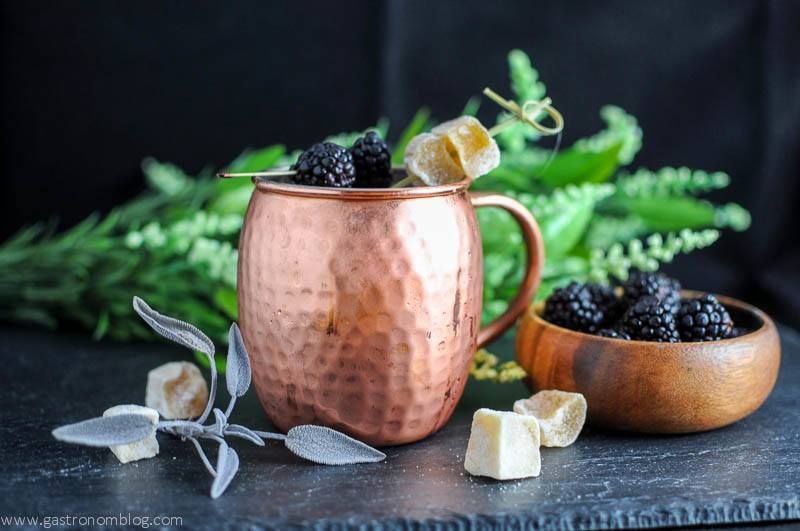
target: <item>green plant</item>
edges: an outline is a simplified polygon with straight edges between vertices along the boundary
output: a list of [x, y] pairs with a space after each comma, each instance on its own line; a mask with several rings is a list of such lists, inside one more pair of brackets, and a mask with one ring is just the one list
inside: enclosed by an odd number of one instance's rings
[[[207, 171], [193, 179], [176, 166], [148, 159], [141, 165], [150, 189], [142, 196], [116, 209], [103, 219], [95, 215], [60, 235], [42, 225], [26, 228], [0, 247], [0, 319], [33, 322], [52, 327], [67, 320], [93, 330], [95, 337], [109, 336], [121, 340], [153, 336], [136, 318], [128, 301], [135, 292], [169, 313], [180, 315], [211, 333], [215, 341], [226, 342], [228, 321], [237, 319], [235, 281], [238, 233], [252, 189], [249, 179], [216, 181]], [[605, 106], [600, 112], [605, 128], [555, 154], [537, 145], [540, 136], [531, 128], [518, 123], [497, 136], [503, 155], [500, 167], [473, 183], [475, 189], [494, 190], [516, 197], [534, 213], [542, 229], [547, 256], [539, 298], [546, 297], [554, 287], [573, 279], [603, 281], [626, 277], [631, 266], [652, 271], [675, 256], [711, 245], [722, 229], [745, 230], [751, 221], [748, 212], [736, 204], [717, 206], [696, 196], [729, 185], [728, 175], [677, 168], [627, 170], [641, 146], [642, 134], [636, 119], [617, 107]], [[478, 213], [483, 238], [485, 267], [484, 322], [504, 312], [522, 277], [525, 257], [522, 237], [510, 216], [501, 210], [481, 209]], [[511, 87], [518, 101], [543, 98], [547, 90], [525, 54], [517, 49], [509, 54]], [[225, 169], [236, 173], [292, 164], [299, 152], [287, 153], [282, 145], [245, 151]], [[432, 126], [429, 111], [423, 107], [395, 140], [392, 162], [399, 163], [408, 140]], [[336, 135], [327, 139], [349, 146], [362, 132]], [[384, 119], [373, 128], [386, 138], [389, 124]], [[473, 115], [478, 106], [472, 98], [463, 111]]]
[[[530, 128], [513, 127], [497, 137], [504, 157], [499, 168], [474, 183], [473, 188], [498, 191], [515, 197], [528, 207], [537, 218], [545, 240], [546, 258], [542, 286], [537, 295], [539, 299], [547, 297], [553, 288], [573, 280], [607, 282], [615, 278], [624, 280], [633, 266], [643, 270], [655, 270], [681, 253], [687, 253], [713, 244], [719, 236], [719, 229], [745, 230], [750, 224], [750, 214], [738, 204], [718, 205], [699, 199], [698, 195], [728, 186], [730, 179], [726, 174], [676, 168], [626, 170], [642, 146], [642, 132], [635, 118], [616, 106], [605, 106], [599, 111], [606, 128], [553, 155], [535, 144], [540, 139]], [[494, 318], [505, 310], [522, 277], [525, 257], [522, 238], [510, 216], [506, 212], [482, 209], [478, 214], [484, 241], [485, 280], [483, 321]], [[515, 49], [509, 55], [511, 87], [518, 101], [545, 97], [546, 89], [525, 53]]]

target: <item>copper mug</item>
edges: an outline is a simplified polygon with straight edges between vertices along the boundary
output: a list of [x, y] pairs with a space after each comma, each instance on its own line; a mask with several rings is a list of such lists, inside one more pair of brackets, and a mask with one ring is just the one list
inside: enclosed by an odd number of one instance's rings
[[[469, 180], [445, 186], [386, 189], [340, 189], [302, 186], [254, 179], [256, 185], [246, 214], [239, 247], [238, 292], [239, 321], [251, 360], [254, 384], [261, 403], [272, 422], [283, 431], [300, 424], [321, 424], [337, 429], [375, 446], [415, 442], [439, 430], [448, 420], [462, 394], [473, 354], [508, 329], [526, 308], [538, 287], [543, 259], [543, 246], [539, 228], [529, 211], [517, 201], [494, 193], [468, 193]], [[504, 208], [518, 221], [527, 245], [527, 269], [522, 285], [507, 311], [488, 326], [480, 330], [483, 266], [481, 240], [474, 208], [489, 206]]]

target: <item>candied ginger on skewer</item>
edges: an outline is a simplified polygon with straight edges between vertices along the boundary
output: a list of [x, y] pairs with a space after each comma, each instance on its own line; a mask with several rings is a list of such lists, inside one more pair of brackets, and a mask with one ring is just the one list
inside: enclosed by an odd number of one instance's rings
[[475, 118], [471, 116], [463, 116], [453, 120], [447, 121], [433, 128], [431, 133], [440, 135], [444, 138], [449, 152], [454, 155], [454, 158], [469, 179], [473, 180], [488, 173], [497, 167], [500, 162], [500, 154], [499, 147], [486, 128]]
[[[393, 187], [406, 186], [419, 179], [429, 186], [453, 183], [465, 178], [474, 180], [490, 172], [500, 164], [500, 152], [496, 142], [492, 137], [513, 123], [519, 121], [529, 124], [545, 135], [557, 134], [563, 129], [563, 119], [558, 111], [552, 107], [550, 98], [546, 98], [540, 101], [526, 101], [521, 106], [515, 102], [503, 98], [487, 87], [483, 93], [512, 114], [508, 119], [488, 130], [473, 116], [463, 116], [443, 123], [433, 128], [430, 133], [423, 133], [412, 139], [407, 148], [404, 157], [409, 176], [393, 185]], [[550, 116], [554, 123], [554, 127], [546, 127], [537, 121], [542, 113]]]
[[412, 139], [405, 154], [404, 161], [410, 174], [417, 177], [429, 186], [447, 184], [460, 181], [464, 178], [464, 172], [454, 159], [442, 137], [429, 133], [424, 133]]
[[498, 166], [500, 161], [500, 153], [497, 144], [483, 125], [472, 116], [463, 116], [438, 125], [429, 133], [423, 133], [413, 138], [406, 149], [404, 161], [411, 176], [400, 183], [405, 184], [412, 179], [418, 178], [430, 186], [454, 183], [466, 178], [473, 180], [489, 172]]

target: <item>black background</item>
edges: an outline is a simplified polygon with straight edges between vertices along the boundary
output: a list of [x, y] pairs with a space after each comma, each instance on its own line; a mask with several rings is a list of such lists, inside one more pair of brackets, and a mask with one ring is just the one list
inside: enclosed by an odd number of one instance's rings
[[[800, 247], [797, 236], [800, 169], [800, 1], [716, 1], [610, 2], [370, 1], [300, 2], [124, 1], [86, 0], [78, 2], [2, 2], [2, 178], [0, 239], [31, 222], [57, 216], [66, 227], [95, 210], [105, 211], [144, 189], [138, 163], [146, 156], [174, 162], [191, 172], [227, 163], [244, 148], [281, 142], [292, 148], [304, 147], [333, 132], [362, 129], [387, 115], [397, 132], [421, 105], [428, 105], [440, 120], [457, 115], [469, 97], [489, 85], [508, 93], [506, 53], [516, 46], [528, 52], [567, 122], [565, 144], [601, 128], [598, 110], [606, 102], [618, 105], [637, 116], [644, 131], [644, 146], [632, 167], [683, 166], [729, 172], [733, 184], [712, 199], [739, 202], [753, 213], [753, 226], [747, 233], [729, 233], [711, 250], [681, 258], [667, 268], [688, 286], [737, 295], [763, 306], [783, 320], [800, 326]], [[481, 115], [488, 119], [494, 112], [486, 105]]]

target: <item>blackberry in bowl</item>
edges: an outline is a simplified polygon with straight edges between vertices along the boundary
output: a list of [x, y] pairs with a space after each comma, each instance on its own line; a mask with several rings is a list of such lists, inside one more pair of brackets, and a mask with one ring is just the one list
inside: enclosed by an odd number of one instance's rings
[[682, 341], [714, 341], [732, 337], [734, 328], [733, 321], [725, 308], [713, 295], [705, 294], [703, 296], [685, 301], [681, 306], [677, 316], [678, 326]]
[[620, 322], [621, 328], [630, 338], [638, 340], [674, 343], [680, 340], [675, 317], [671, 310], [671, 303], [650, 295], [639, 299], [627, 309]]
[[569, 329], [592, 333], [598, 330], [604, 319], [604, 313], [592, 298], [592, 292], [586, 287], [576, 282], [572, 282], [565, 287], [555, 289], [552, 295], [547, 299], [544, 309], [544, 316], [549, 321]]
[[[670, 303], [653, 295], [642, 297], [614, 324], [603, 325], [594, 333], [570, 329], [547, 319], [544, 301], [532, 305], [521, 320], [516, 339], [517, 360], [528, 374], [527, 382], [533, 391], [552, 389], [581, 393], [587, 398], [589, 422], [596, 426], [643, 433], [687, 433], [711, 430], [736, 422], [758, 409], [774, 387], [780, 363], [780, 345], [777, 330], [772, 320], [763, 311], [735, 299], [685, 290], [678, 293], [683, 309], [669, 311]], [[707, 320], [701, 315], [709, 315], [709, 323], [719, 320], [717, 328], [701, 326]], [[729, 323], [735, 323], [736, 329], [721, 340]], [[680, 325], [689, 315], [694, 326]]]
[[648, 272], [643, 272], [639, 270], [633, 270], [628, 279], [622, 284], [622, 297], [624, 305], [630, 307], [643, 297], [648, 296], [653, 296], [664, 302], [668, 311], [675, 313], [680, 309], [680, 297], [681, 285], [676, 279], [668, 277], [662, 273]]

